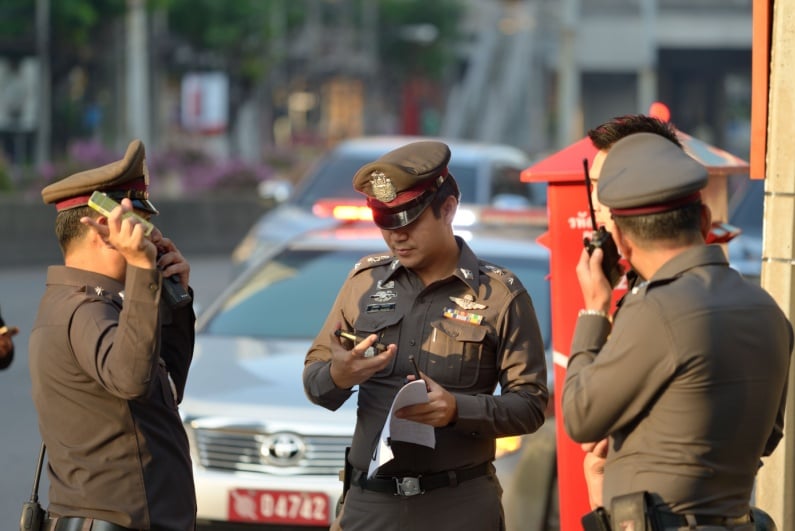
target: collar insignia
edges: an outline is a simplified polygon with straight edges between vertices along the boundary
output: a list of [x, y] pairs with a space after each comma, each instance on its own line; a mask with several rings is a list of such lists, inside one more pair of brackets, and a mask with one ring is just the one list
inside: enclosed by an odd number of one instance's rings
[[375, 198], [379, 201], [384, 203], [388, 203], [394, 200], [397, 194], [395, 187], [391, 180], [382, 172], [375, 171], [370, 174], [372, 178], [370, 182], [372, 187], [372, 191]]

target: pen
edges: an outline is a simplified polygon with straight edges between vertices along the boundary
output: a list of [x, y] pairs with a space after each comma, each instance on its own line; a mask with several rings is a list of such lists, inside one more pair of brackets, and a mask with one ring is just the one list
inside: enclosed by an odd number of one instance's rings
[[411, 363], [413, 367], [414, 373], [417, 380], [418, 380], [422, 379], [420, 373], [417, 363], [413, 355], [409, 355], [408, 359]]

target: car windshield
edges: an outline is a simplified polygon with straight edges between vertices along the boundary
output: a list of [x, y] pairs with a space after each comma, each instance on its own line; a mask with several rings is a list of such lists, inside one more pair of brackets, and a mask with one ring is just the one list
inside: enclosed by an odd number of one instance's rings
[[[344, 154], [346, 155], [333, 155], [323, 161], [311, 178], [303, 183], [294, 197], [297, 205], [309, 209], [319, 200], [325, 198], [364, 198], [361, 194], [352, 188], [352, 176], [363, 166], [373, 160], [372, 156]], [[494, 182], [488, 183], [491, 187], [488, 197], [493, 197], [500, 194], [515, 194], [527, 198], [530, 203], [541, 204], [545, 201], [544, 197], [534, 197], [542, 194], [532, 186], [520, 182], [520, 168], [505, 167], [494, 169]], [[482, 203], [477, 198], [485, 194], [477, 191], [478, 174], [484, 172], [474, 163], [450, 161], [449, 170], [458, 183], [461, 194], [461, 201], [465, 203]]]
[[[252, 337], [270, 339], [312, 339], [321, 328], [340, 287], [353, 266], [362, 256], [361, 251], [288, 250], [269, 261], [226, 297], [217, 313], [208, 321], [200, 332], [212, 335]], [[550, 332], [549, 285], [547, 280], [548, 264], [545, 259], [531, 259], [502, 256], [487, 256], [482, 258], [514, 271], [528, 291], [532, 298], [546, 346], [549, 346]]]

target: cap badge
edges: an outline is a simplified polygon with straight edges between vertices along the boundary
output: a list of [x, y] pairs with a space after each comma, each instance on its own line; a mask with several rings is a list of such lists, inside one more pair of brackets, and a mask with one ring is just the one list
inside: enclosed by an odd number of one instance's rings
[[372, 179], [370, 181], [374, 197], [380, 202], [387, 203], [395, 199], [397, 194], [395, 187], [391, 180], [382, 172], [371, 172]]

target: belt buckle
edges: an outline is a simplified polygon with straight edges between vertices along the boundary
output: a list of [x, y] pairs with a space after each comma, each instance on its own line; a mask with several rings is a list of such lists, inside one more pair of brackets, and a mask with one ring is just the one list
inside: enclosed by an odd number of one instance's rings
[[395, 477], [394, 479], [396, 487], [396, 496], [400, 496], [409, 497], [425, 493], [420, 486], [420, 477], [405, 477], [401, 479]]

